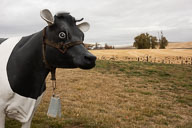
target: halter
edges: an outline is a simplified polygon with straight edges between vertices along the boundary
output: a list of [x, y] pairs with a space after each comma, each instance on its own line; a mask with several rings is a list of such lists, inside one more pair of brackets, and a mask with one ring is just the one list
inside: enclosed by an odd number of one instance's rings
[[55, 75], [56, 67], [50, 65], [47, 60], [46, 57], [46, 45], [50, 46], [51, 47], [55, 48], [63, 54], [67, 51], [67, 49], [73, 46], [82, 44], [84, 45], [82, 41], [71, 42], [69, 43], [60, 42], [56, 43], [47, 39], [46, 36], [46, 28], [47, 28], [46, 26], [43, 30], [43, 36], [42, 49], [43, 61], [47, 69], [48, 68], [51, 72], [51, 78], [53, 85], [53, 91], [55, 90], [56, 86], [56, 77]]

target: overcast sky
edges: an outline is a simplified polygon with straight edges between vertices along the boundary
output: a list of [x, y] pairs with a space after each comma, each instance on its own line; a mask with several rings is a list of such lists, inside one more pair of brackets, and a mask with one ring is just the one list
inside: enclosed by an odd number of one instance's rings
[[35, 32], [39, 31], [45, 27], [46, 23], [41, 19], [39, 14], [40, 10], [46, 8], [50, 10], [53, 15], [60, 11], [67, 11], [71, 13], [71, 15], [77, 18], [81, 18], [84, 17], [86, 21], [90, 23], [91, 27], [89, 31], [85, 33], [86, 42], [102, 42], [107, 43], [112, 45], [117, 44], [132, 44], [135, 36], [143, 32], [147, 32], [155, 36], [158, 36], [158, 32], [162, 30], [169, 41], [183, 42], [186, 41], [192, 41], [192, 0], [126, 0], [0, 0], [0, 37], [22, 36], [31, 34]]

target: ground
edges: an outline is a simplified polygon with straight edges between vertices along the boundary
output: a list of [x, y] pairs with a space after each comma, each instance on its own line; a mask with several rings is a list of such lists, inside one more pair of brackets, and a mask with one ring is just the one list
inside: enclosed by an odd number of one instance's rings
[[[67, 69], [57, 69], [57, 86], [56, 93], [60, 96], [62, 105], [62, 118], [48, 118], [46, 115], [52, 91], [50, 76], [47, 79], [47, 88], [41, 104], [38, 109], [34, 117], [32, 124], [32, 128], [111, 128], [167, 128], [192, 128], [192, 65], [182, 65], [156, 64], [140, 62], [110, 61], [102, 60], [98, 60], [95, 68], [91, 70], [85, 70], [77, 69], [71, 70]], [[8, 128], [17, 128], [20, 124], [10, 119], [7, 119], [6, 126]]]

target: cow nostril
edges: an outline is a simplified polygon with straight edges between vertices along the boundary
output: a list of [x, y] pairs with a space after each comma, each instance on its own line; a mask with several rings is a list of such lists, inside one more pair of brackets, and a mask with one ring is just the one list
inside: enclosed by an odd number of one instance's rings
[[92, 62], [96, 60], [96, 56], [90, 55], [86, 56], [84, 56], [85, 59]]

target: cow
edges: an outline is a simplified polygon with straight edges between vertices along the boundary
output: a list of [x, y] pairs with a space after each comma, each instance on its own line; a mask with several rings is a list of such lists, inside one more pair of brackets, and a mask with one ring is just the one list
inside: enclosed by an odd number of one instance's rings
[[90, 69], [95, 66], [96, 57], [92, 54], [85, 48], [83, 44], [84, 38], [84, 34], [89, 28], [89, 23], [85, 22], [78, 24], [77, 22], [83, 21], [83, 18], [78, 20], [73, 17], [67, 12], [60, 12], [53, 16], [48, 9], [42, 9], [40, 13], [41, 18], [46, 21], [48, 25], [40, 31], [31, 35], [23, 37], [0, 38], [0, 100], [0, 128], [4, 128], [6, 116], [10, 118], [16, 119], [22, 123], [22, 128], [30, 128], [31, 122], [35, 111], [41, 100], [43, 94], [46, 88], [45, 80], [49, 72], [54, 74], [55, 68], [71, 68]]

